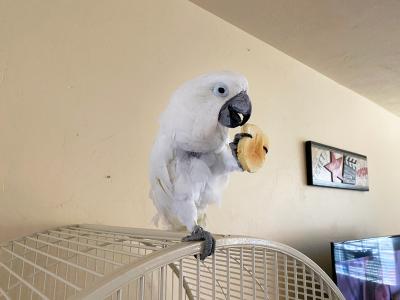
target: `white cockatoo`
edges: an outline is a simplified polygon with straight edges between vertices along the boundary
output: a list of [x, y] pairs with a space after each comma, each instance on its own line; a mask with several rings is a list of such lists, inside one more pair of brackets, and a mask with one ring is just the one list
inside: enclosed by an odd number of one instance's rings
[[228, 142], [228, 129], [244, 125], [250, 117], [252, 106], [247, 94], [248, 84], [246, 78], [239, 74], [231, 72], [216, 72], [203, 75], [186, 82], [173, 93], [169, 104], [162, 116], [160, 122], [160, 128], [151, 153], [150, 164], [150, 196], [158, 212], [154, 219], [156, 223], [160, 220], [174, 230], [186, 229], [192, 234], [183, 239], [187, 241], [196, 240], [205, 240], [200, 257], [202, 260], [213, 253], [215, 241], [211, 234], [203, 229], [205, 218], [205, 211], [209, 203], [220, 203], [222, 190], [226, 186], [229, 173], [233, 171], [243, 171], [237, 159], [236, 148], [241, 137], [239, 133], [233, 142]]

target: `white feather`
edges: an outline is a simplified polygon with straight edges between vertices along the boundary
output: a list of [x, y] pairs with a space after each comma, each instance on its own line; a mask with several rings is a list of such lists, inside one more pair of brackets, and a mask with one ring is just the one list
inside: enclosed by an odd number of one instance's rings
[[[150, 164], [150, 181], [151, 185], [150, 196], [158, 212], [154, 220], [160, 219], [171, 228], [192, 230], [199, 220], [204, 220], [205, 211], [208, 204], [220, 203], [222, 190], [226, 185], [228, 178], [228, 173], [240, 169], [229, 147], [227, 138], [228, 128], [224, 127], [218, 123], [218, 114], [225, 101], [242, 91], [246, 91], [248, 87], [247, 80], [239, 74], [228, 72], [218, 72], [198, 77], [185, 83], [175, 91], [167, 108], [163, 114], [160, 123], [160, 129], [151, 153]], [[224, 83], [229, 89], [229, 94], [223, 99], [213, 94], [213, 87], [219, 83]]]

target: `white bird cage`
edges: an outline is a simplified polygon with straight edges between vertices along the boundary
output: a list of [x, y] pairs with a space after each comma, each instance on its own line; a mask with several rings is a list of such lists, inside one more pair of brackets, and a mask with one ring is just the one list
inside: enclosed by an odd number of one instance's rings
[[203, 262], [193, 256], [200, 252], [201, 242], [186, 243], [180, 241], [183, 234], [158, 230], [135, 229], [94, 225], [73, 225], [38, 233], [2, 244], [0, 250], [0, 299], [116, 299], [259, 299], [269, 300], [278, 299], [315, 299], [344, 300], [343, 296], [328, 276], [311, 260], [299, 252], [283, 244], [252, 238], [216, 235], [216, 253]]

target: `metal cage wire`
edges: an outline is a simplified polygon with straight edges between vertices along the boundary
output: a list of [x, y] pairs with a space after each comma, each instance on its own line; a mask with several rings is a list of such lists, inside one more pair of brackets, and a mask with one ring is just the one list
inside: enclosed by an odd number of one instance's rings
[[343, 296], [328, 276], [311, 260], [299, 252], [283, 244], [252, 238], [216, 235], [216, 253], [203, 262], [194, 256], [200, 252], [201, 242], [185, 243], [180, 242], [183, 233], [94, 225], [72, 225], [35, 234], [2, 244], [0, 250], [0, 300], [19, 299], [108, 299], [112, 300], [129, 299], [258, 299], [270, 300], [279, 299], [345, 300]]

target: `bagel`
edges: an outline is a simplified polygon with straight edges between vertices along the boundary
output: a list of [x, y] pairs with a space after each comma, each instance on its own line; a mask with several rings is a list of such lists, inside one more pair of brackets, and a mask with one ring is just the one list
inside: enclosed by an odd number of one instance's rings
[[[241, 127], [241, 132], [244, 136], [240, 140], [238, 144], [237, 155], [239, 162], [244, 170], [252, 173], [255, 172], [262, 167], [265, 161], [268, 150], [268, 140], [265, 134], [256, 125], [248, 123]], [[245, 135], [249, 135], [250, 133], [251, 137]]]

